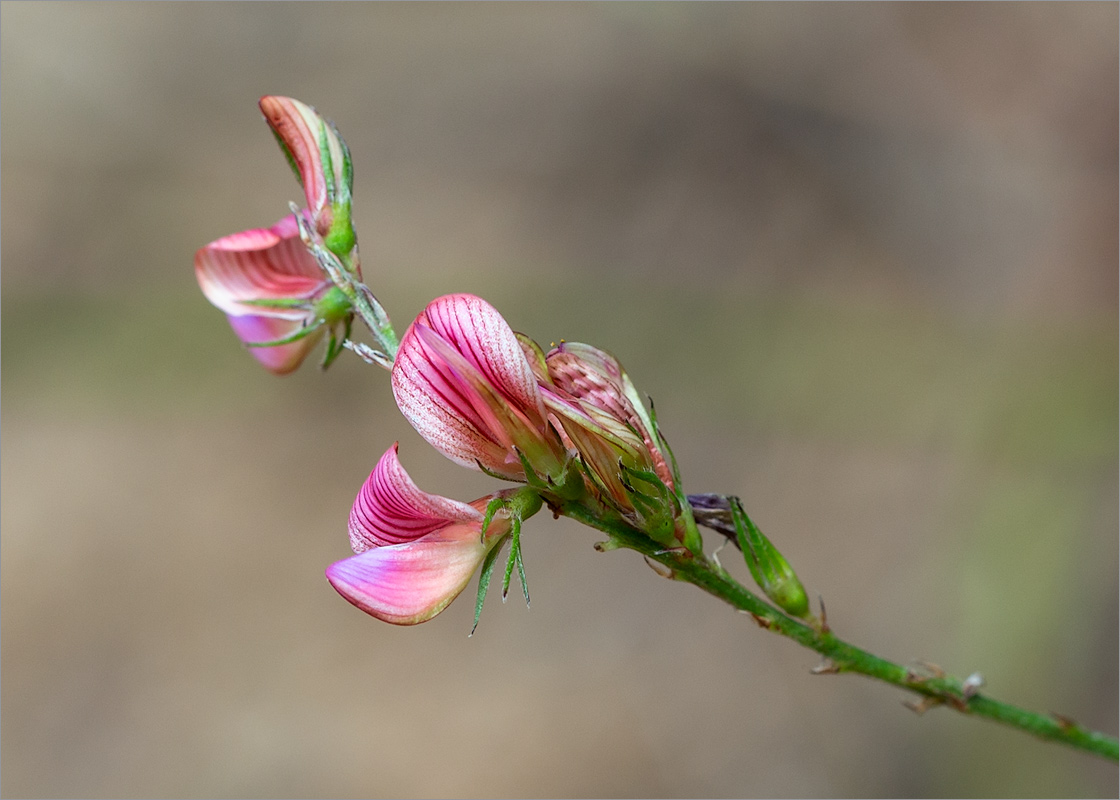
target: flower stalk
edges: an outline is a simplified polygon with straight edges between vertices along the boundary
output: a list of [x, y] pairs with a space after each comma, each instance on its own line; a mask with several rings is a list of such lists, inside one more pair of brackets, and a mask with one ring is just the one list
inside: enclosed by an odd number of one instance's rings
[[[501, 583], [504, 602], [516, 571], [528, 606], [521, 539], [522, 523], [544, 507], [608, 534], [597, 550], [631, 549], [667, 570], [667, 577], [695, 585], [749, 616], [762, 628], [789, 638], [823, 656], [814, 674], [856, 673], [902, 688], [920, 698], [908, 705], [918, 713], [941, 705], [1117, 761], [1117, 739], [1055, 714], [1039, 714], [994, 699], [979, 691], [984, 681], [977, 673], [962, 680], [931, 666], [921, 671], [884, 659], [838, 638], [829, 626], [822, 601], [819, 616], [811, 615], [807, 593], [789, 562], [751, 520], [737, 496], [685, 494], [678, 464], [650, 409], [616, 358], [590, 345], [563, 342], [547, 353], [527, 336], [514, 332], [496, 309], [474, 295], [456, 294], [433, 299], [399, 339], [385, 310], [363, 280], [351, 212], [353, 168], [349, 150], [335, 126], [311, 107], [289, 97], [262, 97], [260, 107], [305, 193], [306, 209], [291, 204], [292, 214], [270, 228], [249, 230], [218, 239], [196, 252], [195, 269], [202, 292], [226, 315], [237, 336], [264, 367], [279, 375], [293, 371], [321, 338], [328, 336], [324, 367], [346, 349], [391, 372], [392, 389], [400, 412], [432, 447], [457, 464], [522, 486], [502, 489], [467, 503], [419, 490], [399, 462], [396, 445], [385, 452], [357, 495], [348, 521], [352, 555], [327, 567], [326, 578], [343, 598], [366, 613], [391, 624], [414, 625], [437, 616], [479, 575], [473, 634], [500, 554], [509, 545]], [[762, 597], [738, 583], [704, 547], [698, 524], [722, 534], [740, 550]], [[375, 348], [349, 338], [354, 315], [369, 328]]]
[[919, 713], [935, 706], [944, 706], [966, 715], [989, 719], [1045, 740], [1059, 743], [1116, 761], [1120, 758], [1117, 737], [1090, 730], [1065, 717], [1030, 711], [995, 699], [976, 690], [975, 682], [945, 674], [924, 675], [910, 668], [875, 655], [839, 638], [828, 625], [823, 613], [821, 619], [808, 621], [794, 618], [766, 602], [745, 587], [709, 559], [686, 556], [677, 551], [663, 549], [638, 530], [619, 520], [605, 519], [577, 503], [566, 503], [559, 512], [609, 535], [609, 544], [601, 549], [631, 549], [667, 568], [674, 579], [694, 585], [752, 617], [759, 627], [787, 638], [820, 654], [824, 659], [814, 674], [855, 673], [896, 686], [919, 696], [921, 701], [909, 706]]

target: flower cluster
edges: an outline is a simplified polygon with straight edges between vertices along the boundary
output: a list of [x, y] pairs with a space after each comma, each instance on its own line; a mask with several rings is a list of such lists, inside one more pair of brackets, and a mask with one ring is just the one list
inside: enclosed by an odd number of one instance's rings
[[[335, 126], [309, 106], [287, 97], [262, 97], [259, 106], [304, 190], [306, 205], [271, 227], [232, 234], [206, 245], [195, 254], [195, 274], [206, 297], [226, 314], [236, 334], [266, 368], [279, 375], [295, 370], [318, 341], [329, 335], [324, 367], [345, 348], [391, 371], [392, 390], [399, 409], [424, 439], [454, 463], [521, 485], [465, 503], [420, 491], [399, 463], [396, 444], [382, 456], [359, 493], [351, 511], [349, 529], [354, 555], [330, 566], [326, 576], [338, 592], [366, 613], [395, 624], [415, 624], [437, 615], [462, 591], [481, 566], [476, 621], [497, 554], [510, 542], [503, 595], [516, 568], [525, 587], [519, 539], [522, 522], [546, 504], [557, 514], [578, 511], [586, 519], [639, 531], [663, 549], [703, 558], [702, 543], [674, 462], [655, 420], [616, 358], [590, 345], [564, 342], [547, 352], [526, 335], [515, 333], [494, 307], [472, 294], [451, 294], [433, 300], [415, 319], [398, 342], [387, 315], [362, 279], [351, 216], [352, 166], [349, 150]], [[743, 528], [738, 541], [768, 595], [786, 597], [791, 582], [760, 532]], [[380, 350], [349, 338], [355, 315], [367, 326]]]
[[[492, 305], [473, 295], [455, 294], [434, 299], [403, 335], [392, 373], [392, 386], [399, 409], [423, 438], [453, 462], [527, 485], [537, 496], [556, 506], [571, 498], [588, 501], [637, 525], [668, 545], [680, 545], [675, 526], [680, 507], [655, 428], [627, 376], [613, 357], [585, 345], [564, 344], [546, 355], [528, 338], [515, 333]], [[351, 514], [351, 543], [356, 555], [331, 567], [327, 574], [335, 588], [354, 604], [381, 619], [406, 625], [438, 614], [460, 591], [496, 543], [528, 514], [503, 505], [487, 527], [480, 510], [502, 497], [500, 493], [466, 504], [416, 491], [398, 463], [395, 447], [383, 457], [358, 496]], [[402, 611], [401, 597], [415, 604]]]

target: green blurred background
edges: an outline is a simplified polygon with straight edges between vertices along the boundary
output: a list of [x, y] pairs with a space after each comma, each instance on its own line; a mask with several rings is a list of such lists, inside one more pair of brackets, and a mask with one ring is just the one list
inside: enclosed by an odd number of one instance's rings
[[692, 587], [664, 582], [631, 553], [595, 554], [595, 532], [541, 515], [523, 540], [534, 608], [491, 601], [472, 640], [469, 598], [420, 628], [398, 629], [365, 617], [332, 592], [321, 571], [348, 552], [345, 522], [354, 494], [382, 451], [400, 439], [402, 459], [422, 488], [469, 500], [494, 485], [439, 458], [395, 412], [385, 374], [345, 357], [325, 375], [310, 367], [282, 380], [262, 371], [195, 287], [195, 249], [231, 231], [274, 223], [301, 194], [254, 104], [262, 93], [289, 94], [315, 105], [339, 124], [356, 157], [356, 215], [366, 275], [401, 329], [433, 296], [457, 290], [483, 294], [534, 339], [589, 341], [614, 352], [656, 404], [692, 491], [735, 492], [827, 605], [837, 633], [903, 663], [927, 659], [961, 675], [980, 669], [995, 696], [1116, 733], [1118, 700], [1117, 4], [487, 5], [110, 3], [3, 3], [2, 12], [2, 728], [3, 796], [1117, 796], [1117, 767], [940, 709], [919, 717], [901, 707], [902, 693], [857, 677], [813, 677], [814, 655], [765, 632]]

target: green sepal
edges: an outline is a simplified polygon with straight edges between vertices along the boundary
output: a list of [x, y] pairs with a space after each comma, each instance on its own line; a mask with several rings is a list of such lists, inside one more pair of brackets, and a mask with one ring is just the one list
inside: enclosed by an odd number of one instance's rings
[[337, 128], [330, 124], [330, 128], [338, 138], [343, 157], [343, 184], [342, 188], [337, 184], [328, 132], [328, 122], [320, 117], [318, 140], [321, 162], [323, 167], [327, 201], [331, 207], [331, 227], [323, 239], [324, 247], [342, 258], [349, 255], [357, 242], [351, 219], [351, 197], [352, 165], [350, 161], [348, 148], [338, 134]]
[[552, 491], [554, 486], [550, 483], [547, 483], [538, 476], [534, 470], [525, 454], [518, 448], [513, 448], [518, 456], [526, 476], [526, 482], [529, 487], [542, 491]]
[[515, 515], [511, 518], [510, 551], [503, 580], [502, 593], [502, 601], [506, 601], [513, 571], [516, 566], [520, 583], [522, 587], [527, 607], [529, 606], [529, 595], [525, 575], [520, 542], [521, 520], [519, 516]]
[[515, 331], [514, 334], [521, 344], [522, 348], [530, 362], [531, 369], [539, 382], [549, 385], [555, 384], [548, 372], [547, 362], [544, 351], [537, 342], [525, 334]]
[[240, 304], [254, 307], [284, 309], [289, 309], [310, 310], [312, 304], [310, 300], [306, 298], [270, 298], [252, 300], [246, 299], [236, 301]]
[[337, 335], [333, 325], [329, 330], [329, 337], [326, 350], [323, 361], [321, 364], [321, 369], [326, 370], [345, 349], [345, 342], [350, 338], [352, 329], [353, 315], [351, 314], [344, 319], [344, 329], [341, 337]]
[[683, 545], [693, 554], [699, 556], [703, 555], [703, 541], [692, 513], [692, 509], [687, 499], [677, 462], [671, 448], [661, 431], [657, 421], [655, 406], [651, 397], [649, 403], [649, 417], [656, 443], [667, 456], [674, 484], [674, 492], [680, 517], [684, 522], [684, 532]]
[[327, 249], [341, 257], [346, 257], [351, 253], [357, 241], [350, 217], [350, 204], [337, 203], [332, 205], [332, 226], [322, 241]]
[[469, 636], [473, 636], [478, 624], [481, 612], [490, 583], [495, 564], [506, 537], [502, 538], [492, 550], [488, 552], [483, 562], [479, 578], [474, 621]]
[[316, 302], [314, 307], [317, 317], [329, 324], [334, 325], [348, 318], [352, 319], [352, 315], [354, 306], [351, 300], [339, 286], [330, 286]]
[[328, 131], [325, 121], [319, 116], [319, 127], [317, 141], [324, 178], [327, 201], [333, 205], [336, 195], [335, 176], [333, 166], [333, 160], [328, 135]]
[[[554, 480], [550, 480], [548, 490], [553, 494], [565, 500], [578, 500], [585, 492], [586, 488], [581, 475], [582, 471], [577, 463], [580, 459], [576, 457], [569, 457], [565, 462], [558, 477]], [[582, 465], [585, 470], [587, 465]]]
[[519, 531], [515, 521], [511, 519], [510, 549], [503, 577], [502, 588], [502, 602], [505, 603], [507, 599], [509, 587], [517, 555], [517, 551], [519, 542]]
[[321, 322], [313, 325], [305, 327], [286, 337], [279, 339], [262, 342], [248, 342], [244, 343], [246, 347], [256, 348], [261, 347], [270, 347], [288, 344], [302, 339], [318, 330], [321, 326]]
[[498, 511], [506, 507], [506, 500], [500, 496], [496, 496], [489, 501], [480, 530], [480, 536], [484, 539], [490, 524]]
[[350, 206], [354, 173], [353, 164], [349, 147], [335, 124], [330, 120], [325, 120], [339, 144], [343, 159], [342, 170], [342, 185], [339, 189], [339, 200], [348, 206]]

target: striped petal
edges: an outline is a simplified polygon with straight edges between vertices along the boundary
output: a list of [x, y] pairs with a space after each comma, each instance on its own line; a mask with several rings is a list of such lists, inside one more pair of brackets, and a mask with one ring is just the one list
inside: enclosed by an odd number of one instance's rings
[[[348, 199], [350, 190], [347, 164], [350, 158], [347, 148], [334, 126], [317, 112], [314, 108], [292, 98], [279, 96], [265, 96], [258, 101], [261, 110], [289, 158], [305, 192], [308, 208], [319, 227], [319, 232], [325, 235], [330, 227], [329, 206], [337, 200], [345, 184], [345, 195]], [[321, 140], [326, 142], [326, 151], [321, 150]], [[327, 219], [322, 215], [327, 210]]]
[[[289, 215], [270, 228], [253, 229], [233, 234], [214, 241], [197, 251], [195, 258], [196, 277], [204, 294], [211, 303], [225, 312], [236, 335], [247, 344], [279, 340], [298, 334], [308, 320], [310, 312], [307, 307], [278, 308], [249, 305], [245, 301], [306, 301], [310, 304], [330, 286], [318, 265], [300, 240], [295, 215]], [[321, 329], [288, 344], [266, 347], [251, 348], [251, 353], [264, 367], [277, 374], [285, 374], [295, 369], [324, 335]]]
[[515, 404], [527, 410], [535, 410], [538, 418], [543, 418], [543, 405], [534, 373], [523, 351], [521, 342], [498, 311], [483, 299], [469, 294], [455, 294], [441, 297], [431, 302], [421, 316], [425, 324], [465, 357], [474, 367]]
[[469, 504], [424, 492], [417, 487], [399, 462], [398, 445], [394, 444], [381, 458], [359, 492], [351, 511], [349, 522], [349, 533], [352, 548], [356, 554], [373, 548], [413, 541], [454, 523], [482, 523], [483, 513]]
[[391, 376], [398, 407], [416, 430], [434, 447], [457, 464], [476, 468], [480, 464], [491, 471], [516, 479], [525, 477], [517, 449], [545, 472], [553, 472], [563, 460], [561, 446], [548, 432], [543, 403], [536, 379], [519, 340], [499, 313], [485, 301], [470, 295], [449, 295], [433, 301], [416, 319], [403, 336]]
[[278, 318], [301, 319], [306, 313], [297, 309], [268, 309], [267, 313], [259, 307], [244, 305], [242, 301], [285, 299], [309, 299], [329, 285], [320, 268], [299, 238], [297, 222], [294, 215], [289, 215], [273, 226], [236, 233], [214, 241], [197, 251], [195, 258], [196, 277], [204, 294], [211, 303], [230, 315], [264, 315]]
[[[545, 360], [551, 382], [559, 390], [612, 417], [624, 426], [633, 429], [641, 438], [655, 471], [667, 486], [673, 486], [671, 471], [657, 443], [653, 424], [635, 387], [617, 359], [604, 351], [589, 345], [573, 342], [564, 342], [548, 353]], [[609, 430], [611, 425], [603, 424]]]
[[464, 589], [490, 549], [501, 537], [495, 537], [484, 542], [479, 534], [481, 522], [455, 524], [411, 542], [390, 546], [372, 548], [334, 564], [325, 571], [328, 581], [349, 602], [374, 617], [393, 624], [412, 625], [431, 619], [449, 605]]

